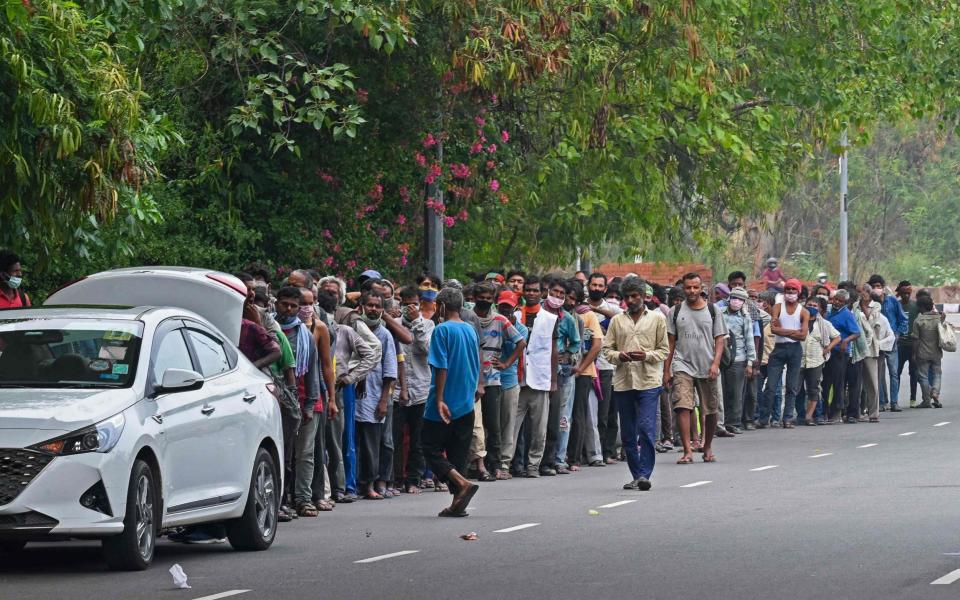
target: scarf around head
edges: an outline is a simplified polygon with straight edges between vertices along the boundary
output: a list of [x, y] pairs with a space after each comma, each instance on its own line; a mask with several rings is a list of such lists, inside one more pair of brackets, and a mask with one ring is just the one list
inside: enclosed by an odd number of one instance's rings
[[285, 321], [278, 319], [277, 321], [285, 335], [297, 327], [297, 340], [295, 352], [296, 363], [295, 370], [295, 374], [298, 378], [304, 375], [309, 371], [309, 361], [310, 355], [309, 346], [312, 342], [312, 336], [307, 328], [296, 315]]

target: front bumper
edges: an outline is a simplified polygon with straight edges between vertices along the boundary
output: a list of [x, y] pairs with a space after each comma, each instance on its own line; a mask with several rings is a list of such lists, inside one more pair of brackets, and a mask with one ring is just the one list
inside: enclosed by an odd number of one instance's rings
[[[8, 461], [6, 472], [0, 470], [0, 494], [7, 492], [1, 499], [8, 500], [20, 488], [13, 498], [0, 506], [0, 539], [35, 539], [43, 537], [61, 538], [76, 537], [102, 537], [122, 533], [128, 473], [121, 476], [122, 470], [111, 468], [116, 461], [114, 455], [91, 453], [51, 458], [28, 482], [24, 476], [18, 480], [17, 466]], [[112, 515], [85, 508], [80, 502], [81, 495], [100, 481], [107, 493]], [[17, 450], [0, 449], [0, 461]], [[21, 456], [28, 451], [19, 450]]]

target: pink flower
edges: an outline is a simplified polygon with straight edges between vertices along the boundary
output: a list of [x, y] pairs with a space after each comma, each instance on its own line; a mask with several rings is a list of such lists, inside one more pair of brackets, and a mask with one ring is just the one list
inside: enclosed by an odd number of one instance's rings
[[490, 160], [489, 160], [487, 161], [486, 162], [486, 167], [488, 170], [492, 170], [495, 168], [495, 164], [494, 161]]
[[396, 223], [399, 225], [404, 225], [406, 222], [406, 218], [403, 214], [399, 214], [396, 219]]
[[323, 182], [327, 184], [333, 184], [334, 180], [333, 176], [328, 173], [324, 171], [318, 171], [318, 174]]
[[481, 127], [485, 126], [486, 122], [484, 118], [480, 116], [476, 116], [474, 120], [477, 126]]
[[506, 194], [501, 193], [499, 197], [501, 204], [507, 204], [509, 200]]
[[509, 133], [505, 130], [501, 130], [501, 139], [503, 143], [505, 143], [509, 141], [510, 137]]
[[322, 237], [325, 239], [332, 239], [332, 232], [328, 229], [324, 229], [322, 232]]
[[399, 194], [401, 198], [405, 204], [410, 202], [409, 190], [407, 186], [401, 186], [399, 190]]
[[429, 148], [436, 145], [437, 141], [431, 133], [428, 133], [425, 138], [422, 144], [424, 148]]
[[357, 265], [356, 261], [352, 260], [348, 260], [345, 265], [348, 270], [353, 270], [356, 266]]
[[451, 173], [455, 178], [464, 179], [468, 178], [470, 175], [470, 168], [466, 165], [462, 163], [456, 163], [449, 166]]
[[331, 256], [329, 256], [324, 259], [323, 263], [325, 267], [332, 267], [334, 264], [334, 258]]
[[368, 193], [368, 197], [375, 200], [378, 200], [382, 198], [383, 191], [383, 187], [381, 183], [376, 183], [371, 189]]
[[380, 239], [384, 239], [389, 231], [385, 228], [379, 228], [377, 232], [378, 237], [380, 237]]
[[340, 245], [339, 243], [334, 245], [333, 250], [336, 254], [337, 253], [341, 252], [342, 248], [341, 243]]
[[466, 222], [468, 218], [468, 213], [466, 209], [462, 209], [457, 215], [458, 219], [464, 222]]
[[441, 168], [439, 164], [433, 163], [430, 167], [427, 175], [424, 181], [428, 184], [434, 183], [437, 178], [442, 174]]
[[420, 152], [416, 152], [415, 155], [415, 160], [418, 165], [422, 167], [426, 167], [426, 157], [422, 154]]
[[399, 264], [401, 267], [405, 267], [407, 265], [408, 261], [407, 257], [406, 255], [402, 255], [399, 259]]
[[480, 153], [483, 149], [483, 144], [479, 142], [475, 142], [471, 147], [469, 151], [471, 155]]
[[497, 94], [493, 94], [490, 99], [491, 103], [493, 104], [497, 104], [498, 102], [498, 98]]
[[497, 148], [496, 144], [490, 144], [487, 148], [487, 152], [491, 154], [496, 153], [497, 149]]
[[449, 216], [445, 217], [444, 218], [444, 223], [447, 228], [450, 228], [454, 226], [456, 222], [456, 218]]
[[489, 185], [491, 190], [495, 191], [499, 190], [500, 186], [499, 181], [495, 179], [491, 181]]

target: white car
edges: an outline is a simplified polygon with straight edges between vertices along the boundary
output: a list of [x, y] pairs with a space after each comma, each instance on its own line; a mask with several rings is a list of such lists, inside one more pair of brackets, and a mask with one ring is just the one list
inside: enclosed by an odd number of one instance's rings
[[[108, 565], [116, 569], [146, 569], [153, 559], [157, 537], [165, 528], [203, 523], [224, 523], [232, 546], [244, 550], [267, 550], [275, 538], [282, 483], [283, 446], [280, 415], [272, 381], [236, 350], [244, 285], [228, 275], [185, 269], [152, 269], [101, 273], [53, 294], [45, 307], [0, 312], [0, 554], [20, 551], [28, 541], [100, 538]], [[171, 290], [190, 291], [190, 302], [215, 301], [206, 311], [216, 318], [233, 313], [236, 325], [228, 336], [194, 311], [172, 307]], [[159, 306], [115, 307], [88, 304], [118, 304], [154, 287]], [[79, 297], [85, 306], [60, 306]]]

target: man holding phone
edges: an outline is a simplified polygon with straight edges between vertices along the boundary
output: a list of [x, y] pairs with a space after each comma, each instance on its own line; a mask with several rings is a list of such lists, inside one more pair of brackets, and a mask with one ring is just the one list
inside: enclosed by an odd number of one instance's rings
[[602, 356], [615, 367], [613, 379], [614, 399], [619, 412], [621, 438], [631, 474], [632, 480], [624, 485], [623, 489], [646, 491], [651, 488], [650, 480], [656, 459], [655, 444], [659, 398], [663, 382], [663, 363], [669, 352], [666, 318], [661, 312], [647, 310], [646, 283], [638, 277], [630, 276], [623, 280], [620, 290], [628, 310], [612, 317], [603, 342]]

